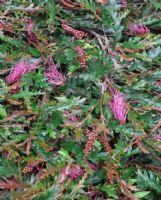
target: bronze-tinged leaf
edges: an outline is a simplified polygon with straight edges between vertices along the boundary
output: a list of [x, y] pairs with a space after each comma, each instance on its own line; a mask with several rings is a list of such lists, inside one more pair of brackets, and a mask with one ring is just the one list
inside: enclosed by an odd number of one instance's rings
[[[0, 24], [0, 28], [5, 31], [12, 33], [16, 34], [15, 33], [13, 30], [13, 27], [8, 27], [13, 25], [11, 24], [9, 24], [5, 25], [1, 23]], [[5, 21], [5, 23], [6, 23], [6, 22]]]
[[26, 155], [28, 156], [30, 154], [30, 150], [32, 142], [32, 140], [30, 140], [27, 142], [26, 149]]
[[8, 70], [0, 70], [0, 75], [5, 75], [9, 73], [10, 71], [10, 69], [6, 69]]
[[9, 86], [8, 88], [8, 92], [11, 92], [16, 90], [20, 88], [19, 82], [18, 82], [14, 83], [14, 84]]
[[13, 60], [18, 56], [14, 54], [8, 54], [10, 55], [6, 55], [5, 60], [5, 62], [9, 64], [13, 62]]
[[57, 43], [51, 43], [47, 45], [47, 48], [49, 48], [57, 45], [55, 44]]
[[130, 57], [124, 54], [119, 55], [120, 58], [126, 61], [132, 61], [136, 59], [134, 57]]
[[21, 105], [22, 103], [22, 102], [8, 98], [6, 98], [6, 101], [13, 105]]
[[141, 51], [138, 49], [130, 49], [118, 47], [115, 48], [116, 51], [120, 51], [122, 53], [126, 52], [127, 53], [135, 53]]
[[161, 167], [159, 166], [150, 165], [146, 164], [136, 164], [136, 167], [139, 168], [145, 169], [143, 168], [153, 171], [161, 172]]
[[5, 178], [3, 179], [5, 180], [0, 182], [0, 187], [1, 189], [5, 189], [11, 191], [12, 191], [19, 188], [24, 188], [24, 186], [22, 182], [23, 181], [21, 181], [17, 178], [13, 178], [9, 180]]
[[36, 114], [31, 111], [16, 111], [9, 116], [5, 117], [2, 121], [3, 122], [9, 121], [13, 121], [14, 119], [14, 118], [22, 116], [31, 115]]
[[135, 142], [138, 147], [143, 153], [148, 154], [149, 152], [143, 145], [140, 139], [136, 139], [136, 141]]
[[108, 2], [108, 0], [96, 0], [97, 4], [98, 3], [104, 4]]
[[151, 134], [155, 133], [161, 126], [161, 121], [160, 119], [156, 125], [155, 123], [155, 125], [150, 131]]
[[42, 32], [37, 32], [36, 34], [39, 40], [43, 42], [45, 45], [45, 47], [50, 44], [48, 42], [48, 37], [41, 33]]
[[81, 3], [75, 2], [72, 1], [74, 0], [61, 0], [60, 2], [63, 7], [67, 9], [84, 9], [84, 4], [80, 2]]
[[133, 75], [124, 75], [124, 77], [126, 81], [126, 83], [129, 85], [127, 86], [132, 86], [132, 85], [137, 79], [137, 75], [135, 74], [131, 74]]
[[118, 179], [120, 189], [123, 194], [131, 200], [138, 200], [138, 198], [133, 194], [131, 194], [133, 193], [129, 190], [138, 191], [140, 190], [134, 186], [128, 184], [123, 180], [119, 177], [117, 177]]
[[60, 1], [62, 6], [69, 9], [75, 8], [75, 5], [69, 0], [62, 0]]
[[53, 176], [55, 171], [56, 171], [56, 167], [54, 167], [49, 164], [48, 164], [46, 168], [41, 171], [43, 172], [39, 175], [38, 173], [39, 178], [43, 180], [49, 177], [50, 175]]
[[42, 148], [47, 152], [49, 152], [53, 150], [53, 147], [47, 143], [46, 143], [43, 141], [39, 141], [38, 145]]

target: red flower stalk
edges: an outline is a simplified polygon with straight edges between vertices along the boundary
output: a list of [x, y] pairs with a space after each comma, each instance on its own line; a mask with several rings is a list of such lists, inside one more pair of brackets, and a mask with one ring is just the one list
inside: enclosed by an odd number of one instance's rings
[[33, 31], [33, 23], [31, 19], [28, 18], [25, 20], [26, 24], [26, 30], [29, 37], [29, 40], [35, 44], [38, 45], [38, 43], [39, 43], [37, 38], [34, 32]]
[[88, 140], [85, 147], [84, 152], [85, 156], [91, 152], [89, 151], [91, 151], [96, 140], [98, 135], [98, 133], [96, 129], [93, 129], [91, 132], [87, 127], [86, 132], [86, 134], [88, 138]]
[[10, 84], [15, 82], [19, 82], [22, 77], [26, 72], [28, 67], [28, 63], [23, 60], [22, 60], [19, 62], [13, 67], [12, 68], [9, 75], [7, 77], [7, 82]]
[[49, 65], [49, 68], [45, 74], [45, 76], [50, 84], [54, 86], [59, 86], [64, 85], [64, 83], [66, 79], [64, 75], [57, 70], [57, 66], [50, 57], [49, 63], [48, 61]]
[[40, 61], [36, 61], [36, 62], [29, 64], [29, 66], [27, 72], [30, 72], [38, 68], [38, 66], [40, 63]]
[[108, 153], [111, 154], [112, 150], [108, 142], [106, 137], [105, 136], [101, 136], [100, 138], [99, 136], [99, 140], [102, 144]]
[[76, 50], [78, 54], [78, 60], [82, 68], [86, 68], [87, 66], [86, 67], [86, 62], [84, 50], [82, 47], [78, 46], [76, 46]]
[[141, 34], [142, 35], [150, 32], [150, 31], [145, 25], [141, 24], [132, 23], [129, 25], [129, 29], [132, 34]]
[[13, 66], [11, 70], [9, 75], [7, 77], [7, 81], [10, 85], [11, 84], [15, 82], [19, 82], [25, 73], [32, 71], [37, 68], [40, 62], [38, 61], [34, 63], [30, 64], [27, 62], [23, 60], [21, 60], [14, 66]]
[[70, 116], [71, 112], [70, 110], [65, 110], [65, 114], [66, 114], [69, 120], [75, 123], [79, 123], [80, 121], [80, 117], [78, 116]]
[[116, 90], [114, 94], [110, 103], [110, 106], [112, 111], [114, 115], [114, 118], [120, 121], [120, 124], [125, 124], [126, 122], [127, 113], [128, 111], [126, 101], [125, 103], [123, 95], [120, 92]]
[[62, 28], [67, 32], [73, 35], [78, 39], [82, 39], [85, 35], [86, 34], [82, 31], [76, 30], [69, 26], [64, 24], [62, 24]]

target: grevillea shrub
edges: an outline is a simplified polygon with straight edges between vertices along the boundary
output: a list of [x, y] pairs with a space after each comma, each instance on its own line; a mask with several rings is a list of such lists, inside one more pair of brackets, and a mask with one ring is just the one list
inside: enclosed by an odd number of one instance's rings
[[161, 96], [161, 31], [160, 2], [156, 0], [145, 1], [141, 0], [53, 0], [8, 1], [1, 0], [0, 5], [0, 132], [0, 199], [49, 200], [95, 200], [139, 199], [152, 200], [159, 200], [161, 196]]

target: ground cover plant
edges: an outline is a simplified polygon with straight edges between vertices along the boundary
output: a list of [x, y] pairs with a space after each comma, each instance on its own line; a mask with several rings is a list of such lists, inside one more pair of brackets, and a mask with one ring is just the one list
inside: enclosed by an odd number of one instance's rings
[[65, 200], [113, 200], [118, 199], [123, 200], [132, 199], [159, 200], [161, 195], [161, 92], [161, 2], [156, 0], [35, 0], [0, 0], [0, 7], [0, 145], [0, 199], [31, 200], [52, 200], [56, 199]]

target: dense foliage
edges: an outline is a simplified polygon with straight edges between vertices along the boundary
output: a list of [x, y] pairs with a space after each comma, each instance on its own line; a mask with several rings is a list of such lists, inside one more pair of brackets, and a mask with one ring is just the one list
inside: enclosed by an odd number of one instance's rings
[[161, 27], [161, 4], [159, 0], [127, 0], [74, 0], [18, 0], [10, 1], [0, 0], [0, 7], [0, 101], [0, 188], [0, 199], [18, 199], [49, 200], [59, 199], [64, 200], [113, 199], [136, 199], [159, 200], [161, 195], [161, 120], [160, 116], [161, 106], [161, 37], [160, 33]]

